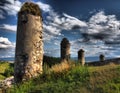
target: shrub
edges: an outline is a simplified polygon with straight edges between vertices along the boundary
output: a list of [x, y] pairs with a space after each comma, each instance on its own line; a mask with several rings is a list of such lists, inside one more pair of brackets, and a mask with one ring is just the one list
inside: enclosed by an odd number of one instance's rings
[[89, 73], [87, 67], [77, 66], [73, 68], [69, 71], [68, 72], [66, 76], [66, 81], [71, 82], [72, 81], [79, 82], [83, 83], [88, 81], [89, 75]]
[[43, 60], [43, 64], [48, 65], [50, 67], [56, 64], [60, 63], [60, 58], [57, 58], [44, 55]]
[[14, 75], [14, 67], [13, 69], [14, 65], [12, 64], [10, 64], [9, 68], [5, 69], [4, 76], [8, 77]]

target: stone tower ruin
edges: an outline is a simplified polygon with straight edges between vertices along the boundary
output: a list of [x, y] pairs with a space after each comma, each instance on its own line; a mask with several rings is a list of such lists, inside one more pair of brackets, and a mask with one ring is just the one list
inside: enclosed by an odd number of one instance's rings
[[78, 60], [81, 65], [84, 66], [85, 62], [84, 51], [85, 50], [81, 49], [78, 51]]
[[61, 60], [63, 61], [67, 60], [65, 61], [69, 61], [70, 57], [70, 44], [67, 38], [63, 38], [61, 42]]
[[105, 59], [105, 57], [102, 53], [99, 57], [99, 59], [102, 63]]
[[39, 6], [35, 4], [30, 2], [25, 2], [27, 3], [24, 3], [20, 10], [18, 14], [17, 34], [16, 45], [15, 59], [15, 63], [14, 72], [15, 82], [18, 83], [22, 81], [27, 80], [32, 77], [34, 77], [42, 73], [43, 54], [43, 42], [42, 31], [43, 33], [42, 19], [41, 12]]

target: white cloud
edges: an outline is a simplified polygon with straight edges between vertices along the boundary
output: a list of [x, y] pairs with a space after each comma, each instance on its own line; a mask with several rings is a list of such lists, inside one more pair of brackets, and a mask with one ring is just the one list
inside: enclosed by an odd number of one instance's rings
[[14, 4], [13, 1], [9, 0], [7, 0], [11, 3], [9, 4], [10, 3], [5, 3], [4, 6], [0, 6], [0, 8], [6, 11], [8, 15], [11, 15], [16, 16], [16, 15], [20, 9], [20, 8], [22, 4], [19, 0], [14, 1]]
[[7, 39], [9, 38], [1, 37], [0, 38], [0, 49], [1, 49], [14, 48], [14, 44]]
[[[110, 56], [110, 57], [114, 56], [114, 57], [120, 53], [116, 52], [114, 52], [120, 50], [120, 20], [117, 20], [116, 16], [114, 15], [106, 15], [104, 11], [99, 11], [101, 12], [98, 12], [91, 17], [87, 23], [86, 21], [87, 26], [82, 28], [82, 27], [79, 29], [82, 35], [82, 37], [81, 37], [77, 40], [75, 40], [71, 41], [71, 50], [72, 55], [76, 55], [77, 57], [77, 51], [81, 48], [82, 48], [86, 51], [85, 54], [87, 56], [97, 56], [95, 55], [99, 56], [99, 54], [105, 54], [106, 56]], [[77, 32], [76, 34], [78, 34]]]
[[[111, 53], [109, 52], [113, 52], [110, 50], [114, 48], [114, 46], [107, 45], [108, 43], [112, 44], [113, 42], [116, 43], [120, 43], [120, 38], [119, 40], [120, 32], [120, 21], [118, 20], [117, 19], [115, 15], [106, 15], [104, 11], [100, 11], [93, 15], [91, 17], [88, 22], [83, 21], [77, 18], [64, 13], [61, 15], [60, 15], [54, 11], [51, 7], [47, 8], [49, 9], [46, 19], [45, 21], [44, 19], [44, 26], [43, 24], [44, 29], [44, 33], [45, 39], [43, 40], [50, 40], [56, 37], [62, 37], [61, 31], [65, 30], [67, 31], [76, 30], [81, 32], [82, 36], [78, 40], [74, 40], [71, 45], [71, 55], [77, 56], [77, 52], [80, 48], [84, 48], [86, 52], [86, 56], [95, 56], [101, 54], [101, 53], [106, 54], [109, 56]], [[48, 53], [51, 54], [54, 52], [52, 51]], [[75, 35], [80, 33], [76, 32]], [[56, 43], [56, 44], [59, 48], [58, 43]], [[53, 43], [56, 39], [54, 39]]]
[[[117, 19], [115, 15], [106, 15], [104, 11], [100, 11], [93, 15], [91, 17], [87, 22], [83, 21], [75, 17], [68, 14], [64, 13], [61, 15], [53, 10], [51, 6], [48, 4], [47, 4], [40, 2], [36, 2], [36, 4], [38, 4], [43, 12], [43, 13], [47, 13], [47, 15], [43, 23], [44, 32], [44, 41], [46, 42], [52, 40], [54, 41], [48, 43], [54, 44], [59, 47], [56, 38], [60, 38], [57, 40], [59, 40], [63, 37], [61, 33], [62, 33], [63, 30], [69, 31], [73, 30], [77, 30], [79, 32], [76, 32], [73, 36], [73, 37], [80, 33], [82, 34], [82, 38], [81, 35], [78, 40], [73, 40], [71, 43], [71, 50], [72, 55], [76, 55], [77, 57], [77, 52], [80, 48], [84, 48], [87, 56], [92, 55], [94, 55], [102, 53], [110, 55], [111, 49], [112, 49], [115, 47], [112, 45], [116, 44], [120, 44], [120, 20]], [[21, 2], [17, 0], [15, 3], [16, 4], [9, 4], [5, 4], [5, 6], [0, 6], [3, 9], [9, 14], [7, 15], [12, 15], [16, 16], [22, 4]], [[13, 31], [16, 31], [16, 26], [14, 25], [4, 24], [0, 26], [1, 30], [2, 29]], [[50, 50], [46, 50], [49, 55], [53, 53], [54, 49]], [[4, 17], [2, 13], [1, 12], [0, 18]], [[117, 47], [116, 47], [117, 49], [119, 48]], [[52, 43], [55, 42], [57, 43]], [[7, 0], [9, 1], [11, 0]]]
[[5, 19], [5, 18], [3, 10], [0, 10], [0, 19]]
[[57, 29], [57, 27], [53, 27], [52, 25], [45, 25], [44, 23], [43, 27], [46, 31], [50, 31], [48, 33], [52, 35], [59, 35], [60, 33], [59, 34], [60, 30], [61, 29]]
[[69, 25], [70, 26], [76, 26], [76, 25], [80, 27], [86, 27], [87, 26], [86, 22], [82, 21], [77, 18], [64, 13], [63, 15], [66, 17], [65, 23]]
[[[15, 16], [16, 16], [16, 15], [20, 9], [22, 5], [22, 4], [23, 3], [18, 0], [5, 0], [9, 2], [10, 3], [5, 3], [4, 6], [1, 6], [0, 4], [0, 8], [6, 11], [8, 15]], [[51, 8], [48, 4], [41, 3], [43, 2], [36, 2], [36, 5], [37, 3], [44, 12], [48, 12], [52, 9]], [[1, 19], [2, 17], [4, 15], [1, 15]]]
[[61, 32], [64, 30], [68, 30], [67, 31], [71, 30], [76, 27], [82, 28], [80, 27], [86, 27], [87, 26], [86, 22], [80, 20], [74, 17], [64, 13], [61, 15], [60, 15], [51, 8], [47, 13], [48, 13], [45, 19], [47, 20], [44, 20], [43, 24], [44, 32], [45, 32], [44, 37], [47, 33], [47, 35], [50, 41], [53, 37], [54, 38], [60, 36], [62, 36]]
[[12, 43], [11, 40], [10, 42], [8, 38], [4, 37], [0, 37], [0, 58], [14, 57], [15, 53], [15, 43]]
[[88, 40], [95, 39], [102, 40], [106, 43], [107, 42], [115, 42], [113, 43], [117, 42], [118, 44], [118, 40], [120, 43], [119, 35], [120, 37], [120, 20], [117, 20], [116, 16], [114, 15], [104, 15], [106, 14], [102, 11], [100, 12], [99, 12], [94, 15], [90, 18], [89, 22], [85, 22], [89, 25], [84, 29], [81, 29], [82, 33], [86, 34], [86, 37], [90, 39]]
[[107, 17], [103, 11], [101, 11], [91, 17], [89, 21], [89, 23], [93, 23], [97, 24], [98, 23], [107, 22]]
[[2, 15], [4, 14], [0, 14], [0, 19], [4, 19], [6, 18]]
[[47, 21], [48, 19], [47, 24], [48, 24], [54, 27], [57, 27], [57, 29], [62, 30], [66, 29], [64, 30], [70, 30], [75, 26], [82, 27], [86, 27], [87, 26], [86, 22], [80, 20], [67, 14], [63, 13], [62, 17], [59, 16], [61, 15], [59, 15], [55, 12], [53, 10], [51, 15], [50, 13], [48, 17], [47, 15]]
[[36, 2], [36, 4], [38, 4], [41, 9], [45, 12], [50, 12], [51, 10], [51, 6], [47, 4], [40, 2]]
[[14, 4], [14, 1], [16, 0], [5, 0], [8, 2], [12, 4]]
[[4, 24], [2, 25], [0, 25], [0, 29], [2, 29], [10, 31], [16, 31], [17, 30], [17, 26], [16, 25]]

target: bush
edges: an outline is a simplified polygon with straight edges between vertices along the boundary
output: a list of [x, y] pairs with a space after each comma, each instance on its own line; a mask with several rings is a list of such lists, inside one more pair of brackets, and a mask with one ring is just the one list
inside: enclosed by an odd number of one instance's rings
[[58, 58], [47, 56], [44, 55], [43, 60], [43, 64], [45, 64], [49, 66], [50, 67], [56, 64], [60, 63], [60, 58]]
[[66, 81], [71, 82], [73, 81], [78, 82], [84, 83], [88, 81], [89, 75], [89, 73], [87, 67], [77, 66], [75, 68], [71, 68], [73, 69], [69, 71], [68, 72], [66, 76]]
[[9, 77], [9, 76], [13, 76], [14, 74], [14, 67], [13, 69], [14, 65], [12, 64], [10, 64], [9, 68], [5, 69], [4, 76]]

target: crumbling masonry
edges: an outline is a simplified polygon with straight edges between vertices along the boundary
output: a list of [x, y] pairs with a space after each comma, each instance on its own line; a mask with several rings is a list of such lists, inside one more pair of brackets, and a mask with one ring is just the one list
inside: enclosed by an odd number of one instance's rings
[[61, 42], [61, 61], [66, 61], [64, 60], [69, 61], [70, 57], [70, 44], [67, 38], [63, 38]]
[[78, 60], [81, 65], [84, 66], [85, 62], [84, 50], [82, 49], [81, 48], [78, 52]]
[[99, 57], [99, 58], [101, 62], [105, 61], [105, 57], [102, 53]]
[[33, 3], [26, 2], [22, 7], [19, 13], [18, 12], [18, 17], [17, 34], [16, 46], [15, 61], [14, 74], [15, 82], [18, 83], [22, 81], [27, 80], [40, 74], [41, 73], [42, 73], [43, 54], [43, 42], [42, 31], [43, 33], [42, 21], [41, 12], [38, 6], [39, 5], [37, 5]]

